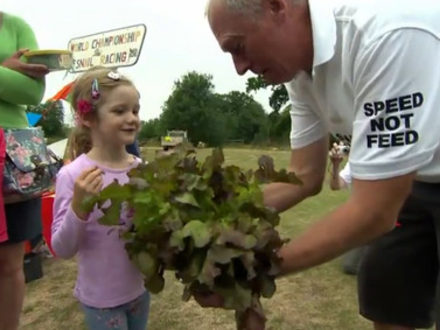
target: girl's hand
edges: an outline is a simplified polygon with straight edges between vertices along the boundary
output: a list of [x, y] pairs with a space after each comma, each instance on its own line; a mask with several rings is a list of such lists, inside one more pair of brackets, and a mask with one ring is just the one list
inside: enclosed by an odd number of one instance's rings
[[46, 65], [38, 64], [29, 64], [24, 62], [20, 60], [21, 56], [28, 50], [26, 49], [21, 49], [16, 52], [10, 57], [4, 60], [1, 65], [10, 69], [16, 71], [33, 78], [43, 78], [49, 71]]
[[73, 196], [71, 205], [73, 210], [78, 217], [83, 220], [87, 220], [88, 213], [84, 212], [81, 207], [82, 201], [87, 197], [92, 196], [97, 194], [101, 191], [103, 182], [102, 179], [102, 170], [96, 167], [94, 167], [85, 170], [79, 175], [75, 182]]

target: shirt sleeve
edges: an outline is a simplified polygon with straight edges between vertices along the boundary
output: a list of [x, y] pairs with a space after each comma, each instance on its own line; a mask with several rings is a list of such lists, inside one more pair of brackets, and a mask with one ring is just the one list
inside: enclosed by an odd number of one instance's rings
[[291, 119], [291, 124], [290, 141], [292, 150], [304, 147], [318, 140], [326, 135], [328, 131], [327, 122], [323, 114], [318, 111], [319, 107], [314, 105], [314, 100], [306, 86], [307, 84], [311, 83], [305, 73], [300, 73], [298, 77], [285, 85], [288, 92], [291, 103], [290, 115]]
[[346, 185], [351, 185], [352, 181], [351, 171], [349, 162], [347, 162], [344, 167], [339, 173], [340, 178], [348, 184]]
[[52, 235], [51, 244], [56, 255], [62, 258], [71, 258], [77, 253], [80, 240], [86, 226], [87, 222], [78, 218], [71, 207], [71, 203], [73, 195], [73, 189], [74, 181], [65, 166], [59, 171], [56, 182], [55, 199], [54, 201], [53, 212]]
[[406, 174], [420, 169], [431, 162], [440, 141], [440, 130], [433, 127], [440, 122], [439, 100], [440, 92], [438, 54], [440, 54], [440, 43], [437, 37], [423, 30], [410, 29], [392, 31], [371, 42], [354, 60], [353, 84], [355, 99], [355, 119], [353, 125], [352, 145], [350, 155], [350, 164], [353, 178], [368, 180], [384, 179]]
[[[13, 104], [34, 105], [39, 104], [43, 97], [45, 89], [45, 80], [32, 78], [28, 76], [0, 65], [0, 99]], [[15, 29], [12, 34], [16, 34], [17, 42], [17, 50], [26, 48], [34, 50], [39, 48], [33, 31], [29, 25], [23, 20], [17, 17], [12, 17]]]

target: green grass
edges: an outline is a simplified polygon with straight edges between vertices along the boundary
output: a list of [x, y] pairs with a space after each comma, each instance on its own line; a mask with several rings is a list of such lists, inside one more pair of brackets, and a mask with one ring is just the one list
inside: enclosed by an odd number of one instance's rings
[[[343, 274], [340, 265], [340, 260], [335, 260], [321, 266], [293, 275], [285, 277], [277, 281], [277, 293], [270, 299], [262, 301], [268, 318], [267, 329], [278, 330], [295, 330], [332, 329], [336, 330], [355, 329], [371, 329], [370, 323], [359, 316], [356, 294], [356, 277]], [[75, 260], [59, 260], [49, 259], [44, 261], [44, 278], [28, 284], [26, 298], [21, 321], [21, 329], [42, 329], [46, 330], [57, 329], [84, 329], [83, 315], [78, 304], [72, 295], [76, 272]], [[149, 330], [188, 330], [197, 329], [230, 330], [235, 329], [233, 312], [214, 309], [202, 309], [192, 300], [186, 303], [181, 301], [182, 286], [173, 279], [171, 274], [167, 274], [165, 290], [158, 295], [153, 296], [152, 300], [149, 323]], [[292, 209], [283, 213], [279, 229], [282, 236], [292, 238], [304, 231], [311, 223], [343, 201], [347, 196], [347, 192], [332, 192], [326, 186], [320, 195], [305, 201]], [[273, 157], [278, 168], [287, 167], [290, 155], [289, 151], [273, 150], [225, 149], [226, 162], [245, 168], [255, 168], [260, 154], [267, 154]], [[152, 159], [155, 149], [145, 149], [146, 159]], [[211, 150], [202, 148], [198, 152], [201, 158], [206, 156]]]

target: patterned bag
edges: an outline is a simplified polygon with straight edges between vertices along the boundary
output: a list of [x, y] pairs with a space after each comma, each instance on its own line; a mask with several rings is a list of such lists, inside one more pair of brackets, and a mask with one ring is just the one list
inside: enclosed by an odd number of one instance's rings
[[6, 151], [6, 160], [4, 169], [3, 188], [3, 192], [5, 203], [14, 203], [38, 197], [52, 188], [58, 171], [62, 165], [62, 160], [57, 157], [51, 150], [46, 147], [43, 130], [39, 127], [22, 129], [5, 129]]

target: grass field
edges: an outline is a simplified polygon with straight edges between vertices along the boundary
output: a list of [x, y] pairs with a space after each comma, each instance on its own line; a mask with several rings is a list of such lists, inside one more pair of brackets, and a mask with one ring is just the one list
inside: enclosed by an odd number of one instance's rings
[[[354, 329], [358, 330], [371, 329], [370, 323], [359, 316], [356, 295], [356, 278], [341, 273], [340, 260], [336, 260], [302, 273], [283, 278], [277, 281], [277, 292], [270, 300], [262, 300], [268, 320], [266, 329], [279, 330], [293, 330], [332, 329], [337, 330]], [[43, 330], [68, 329], [84, 329], [83, 317], [78, 304], [72, 295], [76, 274], [76, 265], [74, 260], [45, 259], [44, 264], [44, 277], [28, 284], [21, 322], [21, 329]], [[224, 330], [235, 329], [234, 312], [201, 308], [193, 301], [186, 303], [181, 301], [182, 286], [168, 276], [164, 292], [152, 297], [149, 324], [149, 330], [184, 330], [201, 329]], [[347, 192], [332, 192], [326, 186], [320, 195], [301, 204], [282, 214], [282, 219], [279, 230], [283, 237], [294, 237], [299, 234], [311, 223], [343, 201], [347, 196]], [[267, 154], [273, 157], [278, 168], [288, 166], [289, 151], [246, 149], [225, 149], [226, 163], [232, 163], [245, 168], [255, 168], [260, 154]], [[148, 148], [144, 151], [147, 159], [154, 155], [154, 150]], [[198, 151], [201, 157], [207, 156], [209, 149]]]

